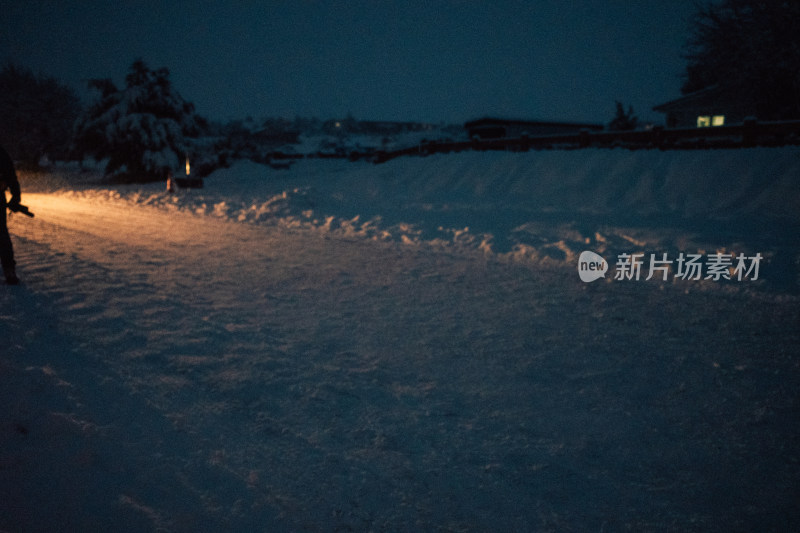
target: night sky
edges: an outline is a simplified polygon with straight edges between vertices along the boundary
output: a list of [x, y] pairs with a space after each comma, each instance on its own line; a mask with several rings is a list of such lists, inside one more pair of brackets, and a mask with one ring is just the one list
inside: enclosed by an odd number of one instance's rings
[[332, 118], [348, 115], [367, 120], [405, 120], [457, 123], [487, 115], [527, 119], [607, 122], [613, 117], [615, 99], [633, 107], [641, 119], [663, 121], [650, 107], [679, 96], [684, 61], [681, 57], [693, 8], [691, 0], [620, 0], [448, 1], [256, 2], [168, 1], [115, 2], [92, 0], [73, 2], [0, 0], [0, 58], [62, 80], [88, 99], [86, 79], [111, 78], [121, 86], [133, 59], [142, 58], [151, 68], [168, 67], [174, 87], [205, 116], [214, 119], [276, 116]]

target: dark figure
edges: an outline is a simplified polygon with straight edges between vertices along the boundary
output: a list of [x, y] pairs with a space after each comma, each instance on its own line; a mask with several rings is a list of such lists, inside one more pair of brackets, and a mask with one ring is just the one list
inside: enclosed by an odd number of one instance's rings
[[[19, 280], [16, 274], [13, 249], [7, 226], [7, 208], [15, 209], [20, 204], [21, 198], [20, 187], [12, 160], [6, 151], [0, 146], [0, 260], [7, 284], [18, 284]], [[8, 188], [11, 194], [11, 199], [7, 201], [5, 192]]]

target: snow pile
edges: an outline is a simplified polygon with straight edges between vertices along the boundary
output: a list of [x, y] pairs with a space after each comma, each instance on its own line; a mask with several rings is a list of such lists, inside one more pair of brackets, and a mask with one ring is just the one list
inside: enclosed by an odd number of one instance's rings
[[[609, 197], [594, 208], [595, 195], [562, 185], [634, 183], [643, 160], [659, 154], [585, 152], [472, 155], [398, 160], [384, 166], [305, 160], [286, 172], [244, 163], [206, 179], [206, 188], [168, 195], [163, 184], [100, 186], [88, 175], [23, 177], [23, 197], [37, 216], [9, 220], [23, 285], [0, 290], [0, 531], [671, 531], [796, 530], [798, 363], [800, 308], [797, 295], [696, 283], [622, 282], [585, 284], [577, 278], [573, 255], [584, 246], [692, 247], [703, 227], [672, 212], [669, 203], [639, 204], [647, 211], [666, 209], [670, 220], [638, 213], [626, 220], [617, 209], [630, 200]], [[759, 194], [724, 191], [728, 215], [768, 205], [777, 212], [797, 198], [777, 193], [790, 176], [795, 150], [771, 151], [774, 176]], [[691, 164], [722, 165], [716, 154], [665, 154], [660, 175], [645, 176], [636, 197], [685, 194], [656, 185]], [[733, 242], [745, 236], [712, 228], [706, 238]], [[787, 241], [762, 237], [752, 243], [765, 253]], [[536, 182], [533, 170], [566, 174]], [[79, 177], [83, 183], [54, 190]]]
[[448, 248], [506, 257], [518, 261], [572, 264], [582, 250], [589, 248], [601, 253], [659, 252], [668, 254], [717, 252], [760, 254], [790, 270], [798, 258], [791, 245], [800, 225], [800, 148], [790, 147], [705, 151], [638, 151], [612, 150], [538, 151], [526, 153], [483, 152], [400, 158], [384, 164], [313, 159], [300, 160], [289, 169], [279, 170], [246, 161], [208, 176], [203, 190], [185, 190], [174, 196], [165, 193], [163, 184], [107, 188], [83, 188], [62, 193], [96, 202], [120, 201], [257, 225], [305, 228], [326, 235]]

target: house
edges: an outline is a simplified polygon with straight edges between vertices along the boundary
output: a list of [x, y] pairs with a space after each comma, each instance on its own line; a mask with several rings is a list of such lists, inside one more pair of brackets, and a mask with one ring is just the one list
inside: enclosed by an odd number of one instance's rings
[[666, 117], [665, 123], [668, 128], [680, 128], [713, 127], [741, 123], [748, 117], [756, 115], [755, 109], [743, 103], [729, 92], [716, 86], [690, 93], [674, 100], [655, 106], [653, 110], [664, 113]]
[[465, 123], [464, 127], [468, 133], [470, 139], [477, 139], [516, 138], [526, 136], [563, 135], [576, 134], [582, 130], [599, 131], [603, 129], [603, 124], [593, 124], [561, 122], [513, 120], [487, 117]]
[[272, 127], [268, 127], [261, 130], [255, 131], [250, 134], [252, 140], [261, 145], [272, 146], [276, 146], [294, 144], [298, 144], [299, 142], [300, 131], [288, 129], [279, 129]]

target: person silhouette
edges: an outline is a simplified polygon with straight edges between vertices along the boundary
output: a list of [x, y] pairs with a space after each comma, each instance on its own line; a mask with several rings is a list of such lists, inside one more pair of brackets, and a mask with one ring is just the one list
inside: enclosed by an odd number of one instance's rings
[[[12, 159], [4, 148], [0, 145], [0, 261], [7, 284], [14, 285], [20, 283], [16, 273], [13, 249], [7, 225], [7, 208], [14, 210], [20, 205], [21, 197], [20, 187]], [[11, 192], [11, 199], [7, 200], [5, 192], [6, 188]]]

